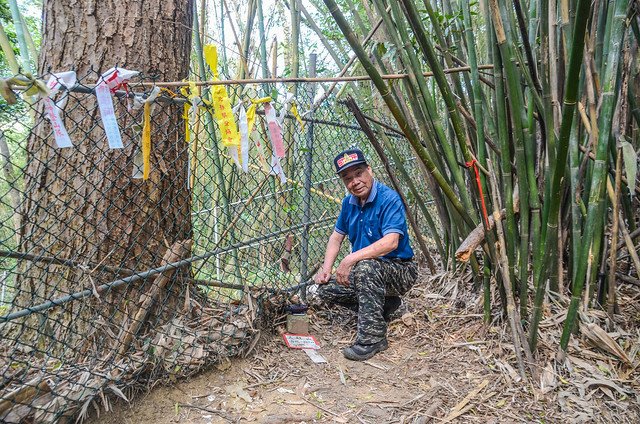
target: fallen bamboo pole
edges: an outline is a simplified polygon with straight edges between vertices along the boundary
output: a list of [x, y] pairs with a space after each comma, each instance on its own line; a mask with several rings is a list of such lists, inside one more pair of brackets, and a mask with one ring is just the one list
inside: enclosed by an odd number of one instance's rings
[[[149, 291], [141, 295], [139, 301], [139, 307], [129, 327], [124, 331], [118, 352], [117, 358], [121, 358], [128, 350], [134, 336], [136, 336], [147, 319], [147, 316], [155, 300], [161, 293], [177, 268], [174, 268], [158, 275], [154, 280]], [[176, 242], [170, 247], [166, 251], [162, 259], [161, 267], [180, 260], [189, 255], [191, 250], [192, 240], [184, 240]]]
[[37, 378], [30, 381], [8, 394], [2, 397], [0, 401], [0, 417], [13, 406], [26, 405], [32, 399], [38, 395], [50, 392], [52, 390], [46, 380]]
[[[455, 254], [456, 259], [462, 262], [467, 262], [473, 253], [485, 240], [485, 229], [482, 221], [465, 239], [460, 245], [456, 251]], [[488, 229], [492, 230], [495, 224], [494, 215], [488, 216], [489, 224]], [[519, 202], [515, 195], [514, 198], [514, 213], [519, 213]], [[500, 212], [500, 219], [503, 220], [506, 215], [506, 209], [502, 209]]]

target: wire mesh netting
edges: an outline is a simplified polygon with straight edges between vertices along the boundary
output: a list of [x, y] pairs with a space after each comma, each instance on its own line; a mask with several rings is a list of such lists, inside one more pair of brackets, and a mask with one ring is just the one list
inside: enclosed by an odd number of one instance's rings
[[[15, 104], [0, 103], [2, 170], [0, 176], [0, 422], [53, 421], [86, 416], [99, 400], [108, 404], [110, 397], [130, 398], [135, 391], [161, 381], [188, 376], [226, 357], [250, 353], [262, 329], [269, 329], [288, 296], [304, 285], [319, 267], [345, 191], [333, 169], [332, 159], [337, 152], [356, 145], [364, 150], [379, 178], [385, 173], [353, 117], [343, 105], [327, 100], [312, 108], [317, 89], [312, 83], [279, 87], [247, 84], [225, 85], [232, 105], [241, 104], [248, 110], [256, 103], [256, 118], [247, 149], [223, 147], [216, 112], [208, 101], [210, 87], [158, 92], [150, 81], [140, 78], [113, 92], [114, 111], [124, 148], [110, 149], [105, 133], [114, 129], [99, 109], [94, 92], [98, 74], [86, 76], [71, 89], [59, 92], [49, 104], [40, 96], [21, 95]], [[424, 181], [406, 144], [396, 132], [388, 130], [389, 140], [395, 140], [417, 185], [424, 189]], [[58, 149], [47, 109], [57, 111], [73, 145]], [[265, 104], [254, 102], [269, 92], [277, 120], [265, 119]], [[285, 155], [275, 161], [274, 139], [280, 131]]]

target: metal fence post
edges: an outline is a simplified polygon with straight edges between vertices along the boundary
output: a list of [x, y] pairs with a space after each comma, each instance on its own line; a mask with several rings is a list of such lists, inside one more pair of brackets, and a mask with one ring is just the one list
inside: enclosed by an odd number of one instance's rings
[[2, 275], [0, 278], [1, 291], [0, 296], [0, 306], [4, 305], [5, 303], [6, 287], [7, 271], [3, 271]]
[[[314, 125], [313, 121], [314, 105], [314, 100], [316, 89], [316, 83], [310, 83], [307, 87], [308, 98], [310, 99], [310, 109], [308, 115], [310, 119], [308, 122], [306, 136], [305, 167], [304, 173], [305, 175], [304, 185], [303, 212], [303, 221], [304, 225], [302, 233], [301, 254], [301, 278], [300, 283], [308, 279], [307, 272], [308, 274], [309, 223], [311, 211], [311, 188], [314, 138]], [[312, 52], [309, 57], [309, 75], [312, 79], [316, 77], [316, 63], [317, 55]], [[303, 287], [302, 295], [302, 299], [306, 301], [306, 291]]]

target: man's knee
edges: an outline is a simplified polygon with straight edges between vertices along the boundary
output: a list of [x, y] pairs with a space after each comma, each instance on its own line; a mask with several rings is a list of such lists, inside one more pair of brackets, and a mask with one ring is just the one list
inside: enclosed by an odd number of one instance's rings
[[350, 280], [355, 286], [357, 290], [364, 288], [369, 288], [377, 286], [384, 287], [384, 282], [380, 267], [381, 267], [380, 261], [376, 259], [366, 259], [358, 262], [353, 268], [350, 276]]

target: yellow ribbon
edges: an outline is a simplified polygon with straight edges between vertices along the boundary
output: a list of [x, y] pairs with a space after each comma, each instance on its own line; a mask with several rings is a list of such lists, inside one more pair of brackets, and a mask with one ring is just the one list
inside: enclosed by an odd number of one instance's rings
[[252, 103], [257, 104], [271, 102], [273, 98], [269, 97], [261, 97], [263, 98], [253, 99], [251, 101]]
[[304, 130], [304, 124], [298, 112], [297, 107], [295, 102], [292, 102], [291, 105], [291, 111], [294, 116], [301, 126], [301, 129]]
[[265, 97], [257, 99], [252, 99], [251, 102], [252, 103], [246, 111], [248, 127], [248, 134], [251, 134], [253, 130], [255, 124], [256, 112], [258, 104], [266, 103], [271, 101], [273, 99], [270, 97]]
[[189, 113], [191, 106], [189, 103], [185, 103], [183, 107], [183, 113], [182, 118], [184, 119], [185, 127], [185, 142], [188, 143], [190, 142], [190, 130], [189, 117]]
[[[220, 131], [222, 144], [227, 147], [240, 145], [240, 135], [234, 118], [226, 88], [222, 85], [214, 85], [211, 89], [216, 118]], [[204, 45], [204, 53], [205, 59], [213, 74], [213, 81], [219, 80], [217, 68], [218, 60], [216, 46], [212, 45]]]
[[256, 105], [255, 103], [250, 105], [246, 112], [247, 120], [248, 132], [249, 136], [252, 133], [253, 127], [255, 123], [256, 113], [257, 103]]
[[151, 131], [150, 124], [151, 102], [145, 102], [144, 105], [143, 121], [142, 140], [143, 169], [143, 180], [147, 180], [149, 178], [150, 168], [150, 162], [151, 142], [150, 137]]

